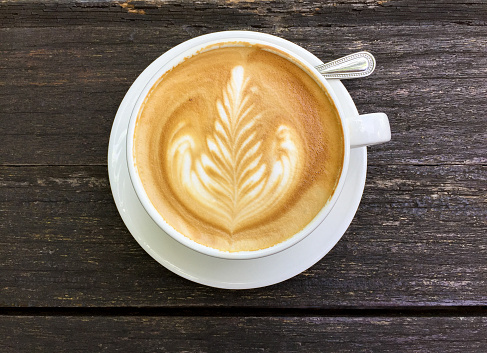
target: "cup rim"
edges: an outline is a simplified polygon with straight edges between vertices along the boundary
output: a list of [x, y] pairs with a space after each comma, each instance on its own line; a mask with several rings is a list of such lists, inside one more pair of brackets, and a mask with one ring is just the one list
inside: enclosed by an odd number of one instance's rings
[[[192, 41], [209, 37], [207, 41], [190, 46], [182, 52], [160, 64], [150, 79], [143, 83], [144, 87], [137, 98], [130, 115], [127, 131], [127, 146], [126, 150], [127, 156], [127, 165], [131, 182], [136, 192], [137, 197], [149, 215], [160, 228], [174, 239], [191, 249], [210, 256], [227, 259], [250, 259], [268, 256], [284, 250], [299, 242], [315, 230], [318, 226], [327, 216], [335, 204], [342, 190], [348, 169], [350, 152], [350, 142], [349, 133], [345, 117], [339, 101], [331, 86], [315, 67], [292, 51], [263, 39], [251, 39], [238, 36], [239, 31], [225, 31], [205, 35], [191, 39], [172, 48], [166, 54], [183, 46], [187, 46]], [[212, 248], [196, 242], [178, 231], [165, 221], [163, 217], [153, 205], [148, 196], [138, 174], [133, 151], [134, 134], [139, 112], [150, 90], [163, 74], [175, 67], [190, 57], [197, 54], [207, 48], [226, 43], [244, 43], [252, 45], [259, 44], [271, 47], [283, 52], [293, 60], [296, 65], [304, 67], [305, 71], [322, 84], [338, 112], [343, 132], [344, 153], [341, 173], [332, 196], [313, 219], [301, 230], [286, 240], [267, 248], [251, 251], [230, 252]], [[218, 38], [218, 34], [227, 34], [234, 32], [236, 37], [224, 37]], [[264, 37], [272, 35], [253, 32]]]

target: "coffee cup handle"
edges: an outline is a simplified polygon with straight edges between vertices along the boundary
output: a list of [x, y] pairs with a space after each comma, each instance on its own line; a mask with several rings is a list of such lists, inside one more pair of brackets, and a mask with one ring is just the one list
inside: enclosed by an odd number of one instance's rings
[[390, 141], [391, 137], [391, 132], [388, 118], [386, 114], [382, 113], [372, 113], [370, 114], [365, 114], [356, 116], [348, 119], [349, 130], [350, 134], [350, 147], [354, 148], [374, 145]]

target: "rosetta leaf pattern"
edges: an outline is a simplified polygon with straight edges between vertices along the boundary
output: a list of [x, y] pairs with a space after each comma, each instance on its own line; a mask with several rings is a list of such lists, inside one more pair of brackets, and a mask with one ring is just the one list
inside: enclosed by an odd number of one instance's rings
[[171, 137], [167, 160], [168, 169], [172, 171], [170, 181], [176, 189], [184, 191], [185, 195], [182, 199], [186, 207], [209, 222], [226, 230], [231, 234], [263, 218], [289, 194], [289, 190], [295, 188], [301, 163], [298, 149], [299, 138], [294, 130], [285, 125], [280, 125], [275, 132], [275, 136], [264, 156], [263, 142], [258, 135], [258, 125], [262, 115], [257, 113], [251, 98], [252, 92], [257, 88], [249, 89], [249, 81], [242, 66], [237, 66], [232, 70], [230, 79], [223, 92], [222, 99], [217, 100], [216, 107], [218, 114], [215, 118], [212, 133], [204, 139], [205, 152], [196, 153], [197, 138], [187, 129], [184, 121], [177, 125]]

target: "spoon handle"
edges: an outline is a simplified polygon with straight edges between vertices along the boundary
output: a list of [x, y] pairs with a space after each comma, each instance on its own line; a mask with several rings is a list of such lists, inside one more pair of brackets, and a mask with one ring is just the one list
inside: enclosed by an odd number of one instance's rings
[[348, 55], [324, 64], [315, 67], [325, 78], [349, 79], [354, 78], [366, 77], [374, 71], [376, 65], [375, 58], [369, 52], [363, 51]]

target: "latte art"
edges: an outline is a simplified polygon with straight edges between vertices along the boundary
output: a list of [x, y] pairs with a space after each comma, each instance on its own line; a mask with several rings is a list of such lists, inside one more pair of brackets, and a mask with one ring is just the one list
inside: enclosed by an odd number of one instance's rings
[[[264, 158], [261, 141], [255, 127], [262, 115], [257, 112], [252, 101], [252, 94], [258, 88], [249, 86], [249, 81], [242, 66], [236, 66], [232, 71], [230, 81], [223, 92], [223, 99], [216, 102], [218, 115], [215, 119], [213, 133], [206, 137], [206, 141], [199, 141], [199, 136], [194, 135], [191, 129], [185, 129], [192, 121], [181, 120], [173, 132], [168, 132], [169, 140], [166, 163], [166, 167], [169, 172], [168, 180], [173, 189], [181, 195], [187, 195], [181, 198], [183, 205], [196, 214], [201, 207], [211, 210], [203, 216], [208, 222], [224, 229], [231, 235], [236, 231], [268, 217], [268, 213], [279, 207], [281, 202], [286, 201], [290, 193], [296, 188], [304, 158], [302, 144], [298, 135], [290, 126], [278, 125], [271, 143], [272, 147]], [[206, 151], [202, 152], [196, 145], [206, 144]]]
[[290, 238], [308, 225], [332, 196], [341, 173], [344, 154], [343, 133], [337, 112], [325, 89], [305, 70], [281, 53], [276, 53], [273, 48], [238, 43], [234, 46], [210, 48], [187, 59], [166, 73], [153, 85], [138, 113], [135, 129], [133, 154], [138, 174], [146, 193], [154, 207], [169, 225], [185, 236], [203, 245], [225, 251], [249, 251], [267, 248]]

